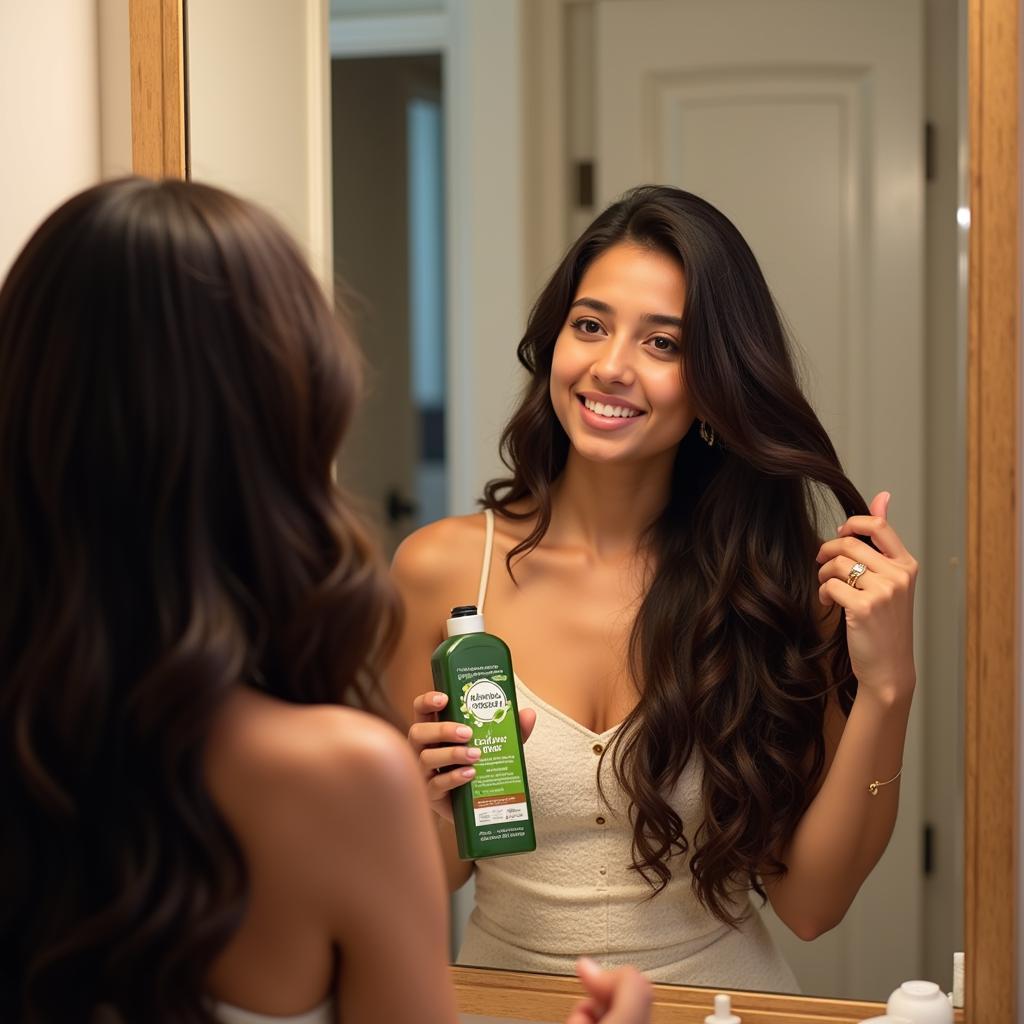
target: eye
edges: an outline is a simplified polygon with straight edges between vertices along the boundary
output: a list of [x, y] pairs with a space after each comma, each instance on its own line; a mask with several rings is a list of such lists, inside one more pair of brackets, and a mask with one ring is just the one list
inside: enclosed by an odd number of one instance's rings
[[669, 355], [678, 353], [680, 350], [680, 345], [675, 339], [665, 336], [656, 336], [650, 339], [649, 343], [652, 348], [659, 353]]
[[603, 327], [599, 321], [589, 317], [581, 317], [570, 322], [570, 326], [581, 333], [581, 334], [595, 336], [603, 332]]

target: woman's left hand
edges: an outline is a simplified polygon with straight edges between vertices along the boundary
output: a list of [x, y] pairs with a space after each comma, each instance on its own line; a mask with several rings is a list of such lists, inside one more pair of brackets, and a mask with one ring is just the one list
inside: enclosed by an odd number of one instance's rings
[[[887, 520], [890, 493], [881, 491], [870, 503], [870, 516], [852, 516], [837, 529], [839, 536], [822, 544], [817, 556], [819, 566], [819, 598], [826, 608], [837, 604], [845, 610], [848, 646], [853, 671], [860, 686], [888, 699], [910, 698], [915, 682], [913, 647], [913, 598], [918, 565]], [[868, 568], [853, 586], [847, 582], [853, 567], [858, 561]], [[877, 550], [858, 537], [870, 537]]]
[[653, 991], [650, 983], [635, 967], [627, 966], [612, 970], [602, 971], [594, 961], [582, 956], [576, 963], [577, 974], [587, 993], [587, 998], [577, 1003], [565, 1024], [649, 1024]]

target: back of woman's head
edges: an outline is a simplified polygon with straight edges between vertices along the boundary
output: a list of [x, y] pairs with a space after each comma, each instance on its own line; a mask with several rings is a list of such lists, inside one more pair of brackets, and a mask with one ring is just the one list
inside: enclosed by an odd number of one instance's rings
[[370, 546], [333, 484], [332, 467], [359, 385], [358, 358], [293, 243], [269, 215], [219, 190], [192, 184], [131, 179], [97, 186], [69, 200], [42, 225], [16, 261], [0, 293], [0, 761], [3, 843], [0, 847], [0, 1018], [27, 1022], [85, 1020], [93, 1005], [110, 1004], [129, 1021], [202, 1021], [201, 992], [206, 970], [241, 918], [246, 889], [245, 862], [202, 784], [202, 751], [215, 716], [232, 689], [246, 682], [290, 702], [372, 701], [375, 659], [393, 624], [394, 601]]

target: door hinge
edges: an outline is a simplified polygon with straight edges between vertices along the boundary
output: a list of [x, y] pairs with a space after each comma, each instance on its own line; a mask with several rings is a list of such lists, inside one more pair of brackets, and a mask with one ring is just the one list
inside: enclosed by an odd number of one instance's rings
[[935, 141], [936, 131], [934, 123], [929, 121], [924, 125], [924, 163], [925, 177], [926, 181], [933, 181], [936, 176], [935, 147]]
[[923, 872], [925, 876], [931, 875], [934, 871], [934, 827], [930, 824], [925, 823], [923, 831], [923, 842], [922, 846], [923, 864]]
[[415, 501], [405, 497], [397, 487], [392, 487], [385, 496], [385, 508], [387, 520], [391, 526], [395, 526], [404, 520], [415, 515], [418, 510], [418, 505]]
[[575, 162], [576, 206], [582, 208], [591, 208], [594, 204], [594, 162], [589, 160]]

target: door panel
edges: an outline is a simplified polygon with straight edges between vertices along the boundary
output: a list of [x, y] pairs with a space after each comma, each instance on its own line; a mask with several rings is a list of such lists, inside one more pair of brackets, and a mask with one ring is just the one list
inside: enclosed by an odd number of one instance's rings
[[[883, 488], [896, 492], [894, 522], [911, 550], [922, 551], [924, 486], [923, 435], [923, 12], [917, 0], [603, 0], [595, 3], [596, 199], [599, 208], [636, 183], [671, 183], [709, 199], [736, 223], [759, 259], [806, 368], [806, 389], [838, 449], [846, 470], [867, 499]], [[777, 919], [768, 922], [808, 993], [882, 999], [902, 980], [920, 975], [922, 747], [916, 726], [924, 697], [918, 690], [906, 757], [900, 816], [891, 845], [839, 928], [811, 944], [799, 942]]]
[[366, 363], [365, 392], [340, 458], [340, 480], [360, 501], [377, 528], [378, 539], [388, 556], [414, 527], [445, 514], [443, 268], [443, 175], [440, 133], [441, 55], [417, 55], [336, 59], [332, 63], [333, 191], [335, 265], [344, 295]]

